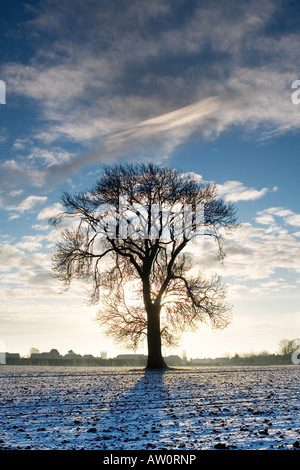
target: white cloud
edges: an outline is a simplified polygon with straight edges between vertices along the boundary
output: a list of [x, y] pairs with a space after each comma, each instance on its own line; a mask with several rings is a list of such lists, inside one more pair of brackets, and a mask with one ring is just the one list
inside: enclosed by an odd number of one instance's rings
[[37, 220], [47, 220], [56, 215], [60, 212], [62, 211], [62, 204], [60, 203], [56, 203], [54, 204], [46, 207], [40, 211], [37, 217]]
[[262, 212], [266, 213], [271, 214], [275, 216], [282, 217], [286, 217], [290, 215], [292, 215], [292, 211], [289, 209], [284, 208], [280, 207], [273, 207], [266, 209]]
[[259, 190], [252, 188], [248, 188], [244, 186], [241, 182], [237, 181], [228, 181], [221, 185], [217, 185], [218, 191], [220, 196], [224, 197], [226, 202], [235, 202], [242, 201], [255, 200], [262, 197], [269, 191], [268, 188], [263, 188]]
[[[26, 321], [26, 311], [30, 312], [34, 309], [41, 313], [47, 312], [47, 307], [41, 309], [41, 303], [46, 297], [59, 304], [60, 300], [58, 295], [61, 291], [61, 287], [56, 279], [52, 276], [50, 255], [43, 253], [41, 249], [43, 237], [24, 236], [20, 242], [14, 245], [8, 243], [0, 244], [0, 282], [2, 287], [0, 293], [2, 312], [21, 312], [22, 318]], [[49, 312], [54, 307], [49, 306]]]
[[[41, 305], [42, 299], [47, 298], [58, 304], [65, 301], [68, 305], [67, 299], [62, 299], [58, 294], [62, 291], [62, 287], [58, 281], [54, 278], [51, 269], [51, 255], [42, 252], [41, 248], [43, 242], [47, 240], [47, 237], [39, 236], [24, 236], [19, 243], [15, 244], [9, 243], [4, 243], [0, 244], [0, 283], [2, 287], [0, 293], [2, 312], [9, 311], [15, 312], [19, 310], [21, 306], [25, 308], [30, 312], [30, 306], [36, 308], [39, 313], [41, 312]], [[81, 290], [76, 291], [76, 285], [69, 298], [74, 299], [80, 297], [83, 303], [83, 298], [82, 294], [84, 289], [81, 284]], [[24, 311], [22, 307], [21, 311], [23, 316]], [[49, 311], [53, 309], [50, 304]], [[42, 312], [48, 310], [43, 308]]]
[[41, 241], [45, 240], [43, 236], [23, 236], [20, 241], [16, 244], [15, 245], [16, 248], [19, 248], [23, 250], [31, 252], [35, 252], [41, 250], [43, 247]]
[[5, 160], [2, 164], [2, 168], [4, 169], [13, 170], [17, 170], [19, 169], [19, 165], [17, 161], [13, 159], [9, 160]]
[[20, 189], [19, 190], [15, 190], [11, 191], [8, 195], [12, 197], [17, 197], [24, 193], [24, 190]]
[[275, 279], [268, 281], [259, 283], [256, 287], [249, 289], [249, 293], [258, 295], [262, 296], [268, 294], [278, 292], [283, 293], [283, 291], [285, 291], [289, 292], [292, 290], [297, 289], [297, 287], [294, 283], [290, 283], [283, 279]]
[[295, 226], [300, 227], [300, 214], [292, 214], [292, 215], [286, 218], [286, 222], [291, 225]]
[[46, 202], [47, 198], [46, 196], [38, 196], [32, 195], [22, 199], [22, 196], [24, 192], [23, 188], [16, 190], [12, 190], [6, 193], [4, 191], [0, 192], [0, 207], [8, 211], [13, 211], [17, 213], [10, 215], [9, 220], [12, 220], [18, 217], [25, 212], [33, 209], [37, 206]]
[[[226, 262], [225, 272], [240, 278], [259, 279], [267, 278], [271, 275], [275, 273], [278, 268], [292, 270], [298, 274], [300, 271], [300, 241], [287, 231], [281, 228], [280, 226], [270, 231], [264, 228], [253, 227], [249, 224], [242, 224], [241, 228], [226, 241], [225, 245], [228, 255], [228, 265]], [[240, 254], [235, 252], [237, 248], [240, 249]]]
[[[239, 126], [243, 133], [255, 132], [255, 138], [264, 139], [300, 127], [300, 115], [297, 107], [291, 103], [289, 88], [297, 73], [298, 34], [286, 32], [282, 35], [263, 34], [275, 15], [279, 14], [281, 6], [268, 0], [261, 5], [255, 0], [248, 2], [246, 7], [230, 8], [223, 2], [213, 6], [199, 3], [175, 26], [152, 31], [153, 18], [167, 23], [178, 12], [171, 1], [155, 2], [133, 2], [121, 13], [114, 4], [105, 5], [92, 1], [86, 9], [78, 2], [71, 8], [69, 0], [64, 0], [54, 8], [52, 3], [42, 5], [35, 10], [36, 16], [29, 22], [32, 33], [42, 40], [30, 64], [7, 63], [4, 70], [11, 91], [39, 102], [45, 125], [36, 129], [35, 136], [47, 143], [66, 139], [86, 144], [95, 150], [73, 158], [65, 151], [34, 148], [30, 153], [31, 158], [56, 167], [41, 171], [35, 175], [27, 170], [28, 180], [37, 185], [66, 176], [86, 165], [115, 158], [144, 142], [158, 146], [158, 159], [170, 153], [195, 132], [202, 137], [214, 137], [234, 126]], [[3, 168], [10, 177], [22, 178], [18, 162], [12, 161]], [[42, 24], [47, 24], [47, 30], [55, 38], [50, 47], [40, 35]], [[72, 18], [80, 12], [80, 19], [77, 30], [73, 28]], [[16, 139], [15, 148], [22, 148], [26, 139]], [[238, 197], [251, 197], [250, 192], [242, 194], [238, 187]], [[260, 196], [256, 190], [252, 195], [253, 199]], [[253, 65], [253, 57], [257, 57], [258, 64]]]
[[17, 139], [16, 139], [13, 145], [13, 149], [17, 151], [18, 150], [22, 150], [26, 148], [28, 144], [29, 145], [32, 145], [33, 141], [28, 138], [23, 139], [19, 138]]
[[32, 229], [40, 231], [47, 231], [49, 229], [49, 225], [45, 224], [36, 224], [32, 226]]
[[64, 162], [69, 160], [70, 159], [70, 155], [69, 153], [58, 148], [54, 148], [53, 150], [44, 149], [36, 147], [34, 147], [33, 149], [32, 147], [30, 154], [28, 155], [28, 159], [31, 160], [40, 160], [48, 165], [56, 165]]
[[271, 280], [278, 270], [287, 270], [290, 276], [292, 272], [296, 279], [300, 272], [300, 241], [296, 235], [289, 232], [280, 225], [261, 227], [254, 226], [249, 223], [242, 223], [235, 232], [224, 235], [224, 248], [226, 255], [223, 265], [216, 259], [217, 245], [211, 240], [206, 238], [203, 244], [190, 245], [187, 250], [191, 252], [195, 261], [199, 263], [199, 267], [205, 270], [220, 272], [232, 284], [250, 281], [256, 283], [261, 280]]
[[33, 209], [35, 206], [43, 203], [46, 202], [47, 198], [46, 196], [37, 196], [31, 195], [33, 196], [29, 196], [21, 202], [18, 205], [9, 207], [9, 210], [12, 210], [17, 211], [22, 213], [29, 210]]
[[263, 214], [255, 218], [257, 223], [264, 224], [262, 225], [267, 225], [274, 224], [275, 222], [275, 220], [273, 216], [268, 214]]
[[29, 164], [28, 161], [21, 160], [17, 161], [13, 159], [4, 161], [0, 166], [0, 183], [3, 188], [8, 187], [10, 190], [14, 187], [20, 188], [20, 186], [32, 186], [40, 187], [44, 186], [46, 175], [44, 170], [35, 166]]
[[[300, 214], [295, 213], [289, 209], [284, 208], [280, 207], [272, 207], [258, 213], [258, 215], [257, 222], [264, 223], [271, 223], [275, 222], [274, 217], [278, 217], [283, 218], [284, 222], [289, 225], [299, 227], [300, 225]], [[261, 221], [263, 220], [264, 222]]]
[[19, 218], [20, 218], [20, 214], [14, 214], [8, 217], [10, 218], [7, 220], [13, 220]]

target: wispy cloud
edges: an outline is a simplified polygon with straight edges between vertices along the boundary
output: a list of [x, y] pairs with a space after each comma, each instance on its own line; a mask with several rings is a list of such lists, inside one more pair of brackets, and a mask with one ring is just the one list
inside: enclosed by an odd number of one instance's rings
[[221, 272], [226, 279], [230, 279], [230, 284], [240, 283], [245, 285], [249, 282], [253, 282], [256, 287], [261, 280], [273, 281], [274, 276], [278, 279], [278, 270], [288, 270], [293, 279], [287, 283], [292, 287], [300, 273], [300, 241], [296, 234], [289, 233], [281, 224], [274, 226], [259, 227], [248, 223], [242, 223], [237, 231], [226, 238], [224, 242], [224, 248], [227, 255], [222, 266], [216, 260], [214, 244], [206, 239], [203, 246], [190, 247], [196, 260], [203, 269], [214, 271]]
[[38, 205], [43, 203], [46, 202], [47, 198], [46, 196], [39, 196], [31, 195], [33, 196], [29, 196], [20, 202], [17, 206], [11, 206], [7, 209], [23, 213], [25, 211], [31, 210], [32, 209]]
[[37, 218], [38, 221], [43, 221], [47, 220], [56, 215], [61, 211], [63, 207], [62, 204], [58, 203], [54, 203], [53, 205], [45, 207], [38, 213]]
[[289, 209], [281, 207], [273, 207], [260, 211], [258, 214], [257, 221], [266, 225], [271, 224], [276, 224], [275, 217], [283, 219], [284, 223], [288, 224], [288, 225], [296, 227], [300, 227], [300, 214], [295, 213]]
[[241, 182], [237, 181], [228, 181], [221, 185], [217, 185], [218, 193], [224, 198], [226, 202], [233, 202], [254, 200], [258, 199], [262, 197], [269, 192], [269, 188], [263, 188], [259, 190], [252, 188], [248, 188], [244, 186]]
[[[11, 159], [2, 166], [2, 182], [23, 179], [36, 186], [65, 177], [87, 165], [110, 160], [125, 155], [130, 150], [145, 149], [150, 143], [153, 157], [163, 158], [169, 155], [192, 135], [202, 139], [215, 137], [233, 127], [239, 127], [241, 135], [255, 134], [255, 138], [262, 140], [300, 128], [300, 114], [296, 106], [291, 103], [291, 83], [297, 76], [297, 52], [300, 35], [298, 31], [285, 29], [280, 36], [270, 34], [268, 27], [280, 13], [284, 5], [280, 2], [267, 1], [261, 4], [254, 0], [245, 4], [238, 2], [198, 2], [188, 5], [181, 1], [175, 4], [169, 0], [148, 2], [134, 1], [127, 5], [126, 10], [119, 8], [119, 2], [98, 2], [90, 0], [84, 8], [80, 1], [64, 0], [58, 4], [51, 1], [34, 8], [35, 16], [27, 24], [27, 33], [38, 39], [36, 49], [29, 63], [10, 62], [1, 69], [11, 92], [34, 101], [38, 106], [41, 120], [31, 136], [31, 150], [25, 151], [26, 142], [22, 138], [15, 140], [14, 149], [23, 152], [22, 157]], [[73, 154], [63, 146], [68, 141], [84, 146]], [[44, 149], [50, 142], [54, 149]], [[181, 22], [173, 21], [180, 14]]]

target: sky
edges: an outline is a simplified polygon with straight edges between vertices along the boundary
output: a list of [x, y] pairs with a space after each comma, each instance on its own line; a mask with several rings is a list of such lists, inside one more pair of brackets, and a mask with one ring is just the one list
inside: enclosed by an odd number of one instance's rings
[[300, 185], [300, 107], [295, 80], [300, 80], [300, 4], [295, 0], [267, 1], [129, 0], [95, 1], [69, 0], [13, 1], [0, 3], [0, 79], [6, 86], [1, 88], [0, 129], [0, 344], [4, 350], [27, 355], [32, 346], [46, 352], [55, 347], [63, 354], [71, 349], [80, 354], [98, 354], [105, 349], [110, 357], [129, 351], [106, 338], [94, 319], [98, 308], [88, 306], [82, 286], [74, 283], [69, 292], [62, 293], [62, 287], [51, 272], [51, 256], [59, 236], [47, 220], [59, 211], [62, 191], [73, 193], [91, 188], [105, 164], [151, 162], [193, 173], [199, 181], [215, 183], [224, 201], [236, 203], [240, 228], [225, 239], [226, 257], [222, 266], [207, 251], [193, 249], [193, 255], [203, 270], [220, 272], [228, 286], [228, 299], [233, 309], [233, 321], [225, 330], [215, 331], [203, 324], [195, 334], [185, 334], [178, 349], [164, 350], [164, 354], [187, 354], [188, 358], [220, 356], [262, 351], [277, 352], [279, 340], [300, 338]]

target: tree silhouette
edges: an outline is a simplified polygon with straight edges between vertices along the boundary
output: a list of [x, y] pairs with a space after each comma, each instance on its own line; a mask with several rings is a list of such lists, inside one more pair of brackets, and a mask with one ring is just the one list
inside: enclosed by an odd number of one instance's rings
[[279, 353], [283, 355], [292, 355], [299, 347], [300, 338], [296, 338], [292, 340], [286, 339], [281, 339], [278, 344], [279, 348]]
[[130, 343], [135, 349], [143, 339], [147, 338], [148, 356], [147, 368], [166, 368], [161, 351], [162, 342], [173, 346], [184, 330], [197, 328], [199, 322], [208, 321], [214, 328], [224, 328], [230, 320], [230, 308], [225, 302], [226, 288], [218, 275], [207, 277], [196, 268], [186, 248], [189, 243], [206, 236], [213, 237], [217, 243], [217, 250], [220, 260], [225, 256], [222, 246], [223, 232], [236, 228], [235, 207], [218, 198], [215, 185], [200, 183], [190, 175], [182, 174], [177, 170], [149, 164], [107, 166], [91, 190], [73, 195], [63, 192], [62, 199], [64, 210], [51, 220], [54, 226], [60, 226], [66, 221], [70, 224], [62, 231], [62, 239], [57, 245], [53, 255], [53, 268], [58, 278], [68, 287], [73, 279], [81, 279], [91, 284], [90, 304], [99, 304], [97, 320], [114, 339]]

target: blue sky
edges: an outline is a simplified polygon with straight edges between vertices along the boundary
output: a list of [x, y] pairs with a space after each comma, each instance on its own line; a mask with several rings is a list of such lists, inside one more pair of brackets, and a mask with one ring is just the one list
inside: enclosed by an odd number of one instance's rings
[[226, 330], [215, 332], [204, 326], [193, 336], [186, 335], [177, 353], [185, 349], [189, 357], [204, 357], [264, 350], [275, 352], [281, 338], [292, 339], [300, 335], [300, 269], [299, 152], [300, 106], [292, 103], [292, 81], [299, 79], [300, 7], [296, 1], [199, 1], [195, 0], [109, 1], [49, 1], [7, 2], [1, 6], [0, 32], [1, 44], [0, 79], [6, 84], [6, 104], [0, 104], [0, 340], [7, 351], [27, 354], [31, 347], [48, 350], [54, 347], [63, 352], [72, 349], [80, 353], [98, 354], [105, 348], [110, 356], [122, 351], [105, 338], [93, 320], [95, 309], [86, 306], [82, 286], [74, 285], [69, 293], [59, 294], [61, 287], [51, 275], [50, 257], [58, 235], [46, 222], [58, 209], [62, 190], [73, 192], [90, 188], [104, 163], [153, 161], [194, 173], [203, 180], [216, 183], [224, 200], [236, 202], [241, 228], [225, 242], [227, 255], [223, 266], [218, 265], [210, 252], [194, 253], [203, 269], [220, 271], [229, 287], [228, 297], [233, 306], [233, 322]]

